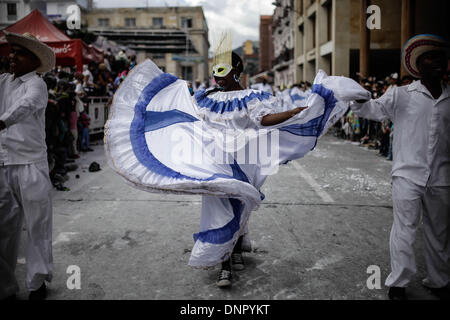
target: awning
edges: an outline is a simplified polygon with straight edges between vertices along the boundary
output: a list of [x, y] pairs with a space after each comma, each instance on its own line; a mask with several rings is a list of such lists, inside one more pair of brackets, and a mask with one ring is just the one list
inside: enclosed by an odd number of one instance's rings
[[[78, 71], [82, 72], [82, 65], [92, 61], [98, 63], [102, 63], [104, 59], [103, 51], [91, 45], [86, 44], [80, 39], [72, 39], [66, 35], [56, 27], [36, 9], [22, 19], [4, 29], [10, 32], [21, 34], [28, 32], [49, 46], [54, 50], [56, 57], [56, 65], [71, 66], [76, 65]], [[9, 46], [2, 31], [0, 31], [0, 55], [4, 56], [9, 53]]]

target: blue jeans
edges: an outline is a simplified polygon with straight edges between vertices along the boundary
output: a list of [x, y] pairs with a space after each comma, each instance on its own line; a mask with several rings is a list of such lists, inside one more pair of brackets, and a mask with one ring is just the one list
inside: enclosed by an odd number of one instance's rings
[[81, 143], [81, 150], [85, 150], [89, 148], [89, 129], [87, 128], [83, 128], [82, 131], [81, 140], [80, 145]]

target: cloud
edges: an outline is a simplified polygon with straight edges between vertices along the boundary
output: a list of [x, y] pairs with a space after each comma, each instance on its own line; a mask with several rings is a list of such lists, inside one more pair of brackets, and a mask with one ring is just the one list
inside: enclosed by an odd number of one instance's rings
[[211, 43], [214, 36], [220, 33], [223, 29], [230, 29], [233, 33], [233, 49], [242, 45], [245, 40], [259, 40], [259, 31], [260, 15], [273, 15], [274, 6], [271, 4], [274, 0], [248, 0], [244, 1], [240, 0], [130, 0], [126, 1], [120, 0], [95, 0], [94, 2], [96, 7], [126, 7], [187, 6], [202, 6], [207, 22], [209, 30], [209, 38]]
[[202, 0], [185, 0], [191, 5], [202, 5], [210, 32], [209, 37], [212, 44], [212, 38], [223, 30], [228, 29], [233, 32], [233, 49], [242, 45], [245, 40], [259, 40], [259, 31], [260, 15], [271, 15], [273, 12], [272, 0], [266, 0], [262, 1], [256, 0], [248, 0], [244, 1], [238, 0], [216, 0], [212, 1]]

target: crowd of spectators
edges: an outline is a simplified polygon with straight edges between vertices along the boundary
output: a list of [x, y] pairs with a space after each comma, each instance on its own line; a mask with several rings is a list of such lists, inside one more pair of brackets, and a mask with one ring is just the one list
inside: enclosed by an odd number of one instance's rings
[[[384, 120], [380, 122], [357, 117], [350, 109], [335, 126], [335, 135], [342, 138], [367, 147], [373, 150], [379, 150], [379, 155], [392, 161], [392, 142], [394, 130], [394, 126], [392, 122], [388, 120]], [[396, 86], [401, 86], [408, 85], [415, 80], [410, 76], [405, 76], [400, 79], [397, 73], [394, 73], [384, 79], [380, 80], [375, 77], [362, 78], [358, 73], [360, 85], [371, 92], [373, 100], [379, 98], [388, 90]]]
[[[128, 56], [122, 51], [115, 55], [108, 49], [105, 53], [104, 62], [99, 64], [92, 62], [83, 66], [83, 72], [75, 72], [74, 68], [57, 66], [53, 71], [44, 75], [44, 80], [47, 84], [49, 92], [49, 98], [46, 113], [46, 135], [50, 173], [51, 180], [56, 188], [64, 191], [63, 183], [68, 180], [67, 172], [78, 168], [74, 161], [79, 158], [79, 152], [87, 152], [94, 151], [89, 147], [90, 140], [89, 129], [90, 123], [88, 97], [112, 97], [129, 72], [136, 64], [136, 55]], [[379, 122], [358, 117], [350, 109], [335, 126], [335, 136], [339, 137], [375, 150], [379, 150], [379, 155], [392, 161], [392, 142], [394, 126], [389, 120]], [[360, 85], [371, 92], [373, 100], [381, 97], [386, 91], [396, 86], [402, 86], [410, 84], [414, 79], [408, 75], [400, 79], [397, 72], [383, 79], [378, 79], [374, 77], [363, 78], [358, 74]], [[9, 63], [7, 57], [0, 57], [0, 73], [9, 72]], [[306, 93], [310, 92], [312, 85], [308, 82], [302, 82], [294, 86]], [[189, 83], [191, 94], [198, 90], [205, 89], [207, 84], [195, 83]], [[273, 93], [278, 96], [289, 89], [276, 87]]]
[[[128, 73], [136, 64], [136, 56], [127, 56], [122, 50], [115, 56], [109, 49], [105, 54], [104, 62], [99, 64], [92, 62], [83, 66], [83, 72], [76, 72], [74, 68], [58, 66], [51, 72], [44, 74], [43, 78], [48, 88], [48, 104], [46, 110], [46, 140], [50, 174], [51, 181], [56, 189], [63, 191], [68, 189], [63, 185], [69, 178], [67, 173], [77, 169], [76, 159], [80, 158], [80, 152], [91, 152], [89, 128], [91, 120], [89, 116], [89, 97], [112, 97], [117, 89]], [[9, 72], [9, 62], [7, 57], [0, 57], [0, 73]]]

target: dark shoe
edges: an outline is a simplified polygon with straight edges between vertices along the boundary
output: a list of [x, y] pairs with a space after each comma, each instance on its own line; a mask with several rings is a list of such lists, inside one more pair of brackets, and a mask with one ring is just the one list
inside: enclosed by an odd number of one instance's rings
[[231, 283], [232, 275], [231, 271], [225, 269], [221, 269], [219, 273], [219, 276], [217, 281], [216, 284], [218, 287], [223, 288], [231, 286]]
[[89, 167], [89, 169], [88, 167], [89, 172], [96, 172], [101, 170], [100, 165], [96, 162], [92, 162]]
[[45, 283], [43, 283], [39, 289], [35, 291], [31, 291], [29, 295], [29, 300], [45, 300], [47, 295], [47, 291]]
[[67, 164], [66, 163], [65, 168], [67, 171], [68, 172], [72, 172], [77, 170], [78, 169], [78, 165], [74, 163], [69, 163], [71, 164]]
[[388, 296], [390, 300], [407, 300], [406, 291], [406, 289], [402, 287], [390, 287], [389, 289]]
[[53, 181], [56, 183], [62, 183], [66, 182], [71, 178], [66, 174], [64, 174], [64, 175], [56, 173], [53, 177]]
[[450, 300], [450, 289], [447, 285], [447, 287], [437, 288], [433, 288], [425, 286], [424, 286], [429, 292], [440, 300], [442, 300], [446, 301]]
[[240, 271], [245, 269], [245, 266], [242, 254], [240, 253], [232, 253], [231, 256], [231, 263], [233, 270], [235, 270]]
[[17, 299], [16, 294], [14, 294], [12, 295], [2, 299], [0, 299], [0, 301], [16, 301]]
[[89, 152], [93, 152], [94, 150], [90, 148], [87, 148], [88, 153]]

